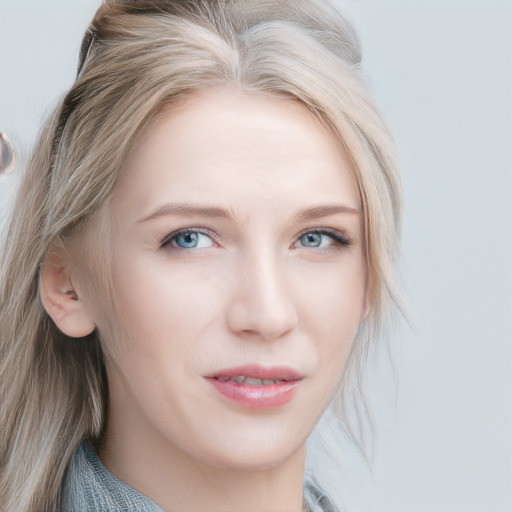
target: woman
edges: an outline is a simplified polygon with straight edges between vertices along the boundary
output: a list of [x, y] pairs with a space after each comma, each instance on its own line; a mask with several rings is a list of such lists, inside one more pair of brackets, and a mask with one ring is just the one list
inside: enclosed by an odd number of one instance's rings
[[[354, 30], [327, 1], [171, 1], [107, 1], [100, 8], [84, 40], [76, 82], [43, 131], [20, 191], [2, 258], [3, 427], [2, 432], [2, 490], [7, 510], [145, 510], [258, 511], [341, 510], [343, 505], [328, 447], [342, 427], [339, 419], [357, 391], [361, 367], [397, 299], [392, 275], [400, 221], [400, 200], [393, 145], [358, 76], [359, 48]], [[323, 415], [314, 437], [309, 436]]]

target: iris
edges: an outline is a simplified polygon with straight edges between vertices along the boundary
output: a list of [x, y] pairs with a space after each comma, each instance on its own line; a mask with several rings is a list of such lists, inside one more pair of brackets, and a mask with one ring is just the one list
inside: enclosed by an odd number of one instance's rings
[[172, 240], [173, 245], [183, 249], [193, 249], [211, 247], [212, 245], [212, 239], [207, 235], [203, 233], [194, 231], [184, 231], [175, 235]]
[[301, 236], [299, 240], [302, 246], [316, 248], [322, 245], [324, 235], [321, 233], [310, 232], [305, 234]]

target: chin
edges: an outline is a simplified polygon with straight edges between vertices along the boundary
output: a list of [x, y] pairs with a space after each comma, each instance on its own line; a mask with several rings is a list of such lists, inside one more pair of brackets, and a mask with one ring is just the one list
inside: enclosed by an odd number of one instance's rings
[[220, 469], [235, 471], [263, 471], [277, 467], [302, 454], [305, 458], [305, 445], [307, 433], [291, 435], [290, 430], [283, 430], [280, 434], [277, 429], [265, 436], [260, 431], [252, 435], [247, 431], [238, 435], [226, 432], [226, 438], [217, 440], [215, 452], [210, 453], [205, 462]]
[[304, 444], [290, 452], [285, 452], [281, 449], [279, 452], [266, 450], [263, 453], [262, 450], [246, 450], [243, 452], [239, 451], [236, 453], [223, 453], [217, 458], [212, 460], [210, 465], [226, 471], [247, 472], [252, 472], [267, 471], [282, 466], [288, 461], [296, 457], [303, 449], [305, 454], [305, 446]]

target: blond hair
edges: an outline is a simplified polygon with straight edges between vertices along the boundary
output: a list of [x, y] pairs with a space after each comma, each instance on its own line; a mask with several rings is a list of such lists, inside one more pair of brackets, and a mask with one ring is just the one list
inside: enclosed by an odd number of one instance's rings
[[[354, 29], [328, 1], [314, 0], [119, 0], [101, 5], [83, 41], [77, 80], [42, 131], [21, 186], [1, 256], [2, 424], [1, 440], [2, 498], [7, 511], [55, 510], [59, 503], [59, 491], [65, 468], [78, 444], [85, 438], [99, 436], [104, 418], [106, 379], [102, 347], [97, 331], [85, 339], [68, 339], [56, 327], [42, 307], [38, 292], [39, 268], [52, 248], [67, 244], [70, 237], [79, 237], [104, 211], [127, 153], [137, 136], [165, 106], [192, 91], [211, 86], [228, 85], [272, 95], [283, 95], [300, 101], [339, 137], [352, 159], [363, 204], [371, 310], [354, 344], [346, 371], [346, 382], [359, 375], [370, 345], [381, 330], [386, 316], [398, 302], [393, 271], [400, 224], [400, 191], [393, 143], [359, 76], [360, 48]], [[310, 471], [325, 495], [340, 506], [340, 499]], [[347, 394], [347, 384], [338, 395]]]

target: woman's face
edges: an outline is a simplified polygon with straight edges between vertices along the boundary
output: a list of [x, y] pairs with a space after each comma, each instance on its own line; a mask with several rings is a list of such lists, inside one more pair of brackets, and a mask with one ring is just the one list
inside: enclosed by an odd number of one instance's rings
[[[176, 453], [202, 463], [226, 468], [255, 469], [278, 465], [298, 451], [328, 403], [340, 379], [355, 332], [366, 311], [362, 213], [360, 201], [349, 158], [337, 141], [304, 106], [290, 100], [231, 90], [218, 89], [194, 94], [159, 117], [144, 133], [131, 152], [115, 190], [111, 206], [112, 216], [114, 302], [125, 334], [107, 344], [110, 397], [107, 427], [127, 446], [137, 445], [159, 453]], [[98, 312], [98, 325], [105, 321]]]

